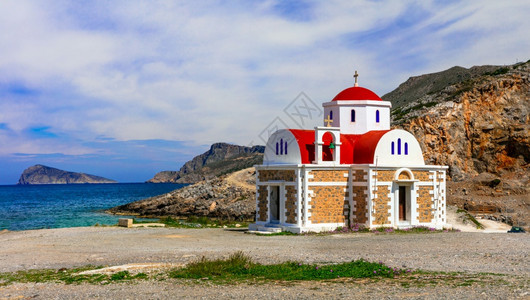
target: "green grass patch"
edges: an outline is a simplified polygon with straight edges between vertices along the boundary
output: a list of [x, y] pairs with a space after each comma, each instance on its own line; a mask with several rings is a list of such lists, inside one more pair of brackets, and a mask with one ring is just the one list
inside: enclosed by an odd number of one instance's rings
[[61, 282], [67, 284], [89, 283], [94, 284], [109, 284], [107, 283], [144, 279], [148, 279], [147, 275], [143, 273], [139, 273], [135, 275], [130, 274], [128, 271], [122, 271], [110, 275], [104, 274], [100, 274], [80, 275], [79, 273], [84, 271], [98, 269], [102, 266], [93, 266], [89, 265], [81, 268], [65, 269], [54, 270], [50, 269], [21, 271], [9, 273], [0, 273], [0, 286], [10, 284], [14, 282], [29, 283], [54, 282]]
[[280, 280], [284, 281], [303, 280], [321, 280], [341, 278], [393, 278], [411, 270], [393, 269], [381, 263], [369, 262], [361, 259], [346, 263], [322, 265], [310, 264], [306, 264], [291, 261], [278, 264], [265, 265], [253, 262], [251, 258], [240, 252], [232, 254], [228, 259], [208, 259], [204, 257], [197, 261], [189, 264], [186, 267], [172, 270], [168, 276], [172, 278], [197, 279], [208, 279], [220, 282], [227, 282], [253, 280]]
[[[162, 223], [166, 225], [166, 227], [179, 228], [227, 228], [248, 227], [249, 223], [248, 221], [222, 220], [224, 219], [213, 219], [203, 216], [190, 216], [187, 218], [183, 219], [168, 217], [161, 218], [154, 222]], [[133, 222], [135, 224], [147, 223], [151, 223], [154, 221], [139, 221], [134, 219]]]

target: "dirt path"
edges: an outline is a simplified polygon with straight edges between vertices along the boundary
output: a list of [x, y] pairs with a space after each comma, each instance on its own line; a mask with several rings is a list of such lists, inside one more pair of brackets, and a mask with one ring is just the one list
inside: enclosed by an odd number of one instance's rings
[[252, 167], [235, 172], [232, 173], [227, 176], [226, 180], [229, 184], [242, 187], [246, 189], [253, 190], [257, 189], [256, 188], [255, 184], [251, 184], [247, 182], [247, 180], [255, 170], [256, 169]]
[[66, 285], [58, 283], [18, 283], [0, 287], [0, 299], [28, 298], [47, 299], [67, 299], [118, 298], [143, 299], [147, 298], [168, 299], [176, 298], [235, 299], [259, 298], [265, 296], [272, 299], [298, 299], [302, 298], [357, 299], [405, 298], [430, 299], [485, 298], [489, 299], [528, 298], [530, 269], [528, 254], [530, 247], [530, 234], [489, 233], [376, 234], [371, 233], [312, 236], [259, 236], [218, 229], [128, 228], [106, 227], [85, 227], [0, 233], [0, 272], [48, 268], [58, 269], [91, 264], [113, 266], [108, 271], [125, 269], [130, 270], [180, 265], [204, 256], [211, 257], [225, 257], [237, 251], [242, 251], [258, 262], [269, 263], [291, 260], [313, 263], [343, 262], [361, 258], [371, 261], [381, 261], [394, 267], [440, 271], [454, 271], [475, 274], [479, 272], [508, 274], [500, 276], [494, 275], [487, 284], [462, 281], [465, 285], [446, 283], [432, 285], [400, 283], [395, 281], [379, 281], [353, 280], [337, 282], [303, 282], [278, 285], [274, 283], [254, 285], [217, 286], [207, 282], [197, 285], [175, 280], [160, 282], [152, 280], [136, 282], [132, 284], [90, 285]]

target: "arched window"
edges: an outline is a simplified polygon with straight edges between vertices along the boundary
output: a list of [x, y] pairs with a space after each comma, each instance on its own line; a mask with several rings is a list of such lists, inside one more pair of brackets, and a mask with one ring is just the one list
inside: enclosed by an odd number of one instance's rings
[[280, 142], [280, 154], [284, 155], [283, 154], [283, 139], [281, 139]]
[[331, 120], [333, 120], [333, 111], [330, 111], [329, 115]]
[[355, 114], [355, 110], [353, 108], [351, 111], [351, 122], [355, 122], [355, 116], [356, 118]]
[[279, 155], [279, 143], [276, 143], [276, 155]]
[[391, 144], [391, 154], [394, 155], [395, 153], [395, 142], [392, 141]]
[[380, 114], [379, 110], [376, 110], [376, 123], [379, 123], [380, 121]]
[[407, 155], [408, 155], [408, 143], [405, 142], [404, 145], [404, 154]]
[[285, 154], [287, 155], [288, 154], [287, 149], [287, 145], [288, 145], [286, 140], [285, 145]]
[[400, 155], [401, 155], [401, 140], [402, 139], [398, 138], [397, 145], [397, 154]]

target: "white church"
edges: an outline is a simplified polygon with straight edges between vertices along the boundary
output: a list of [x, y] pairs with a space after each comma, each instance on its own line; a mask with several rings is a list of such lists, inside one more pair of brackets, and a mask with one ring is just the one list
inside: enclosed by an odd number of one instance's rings
[[420, 145], [412, 134], [404, 130], [390, 129], [390, 115], [391, 103], [383, 100], [372, 91], [357, 85], [357, 72], [354, 86], [341, 91], [331, 101], [323, 103], [324, 113], [324, 125], [313, 129], [281, 129], [271, 135], [266, 145], [263, 165], [256, 166], [256, 222], [250, 226], [249, 230], [266, 230], [270, 228], [297, 233], [311, 231], [325, 231], [355, 224], [370, 228], [380, 227], [409, 228], [415, 226], [428, 226], [440, 229], [446, 225], [446, 166], [426, 165]]

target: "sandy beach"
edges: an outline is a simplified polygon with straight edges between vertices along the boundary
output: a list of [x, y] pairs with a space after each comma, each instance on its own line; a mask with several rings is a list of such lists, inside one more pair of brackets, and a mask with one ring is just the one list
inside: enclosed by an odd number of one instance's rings
[[[344, 262], [362, 258], [371, 261], [381, 261], [391, 266], [432, 271], [503, 274], [508, 282], [514, 281], [521, 288], [506, 287], [502, 288], [492, 287], [500, 296], [523, 297], [529, 296], [528, 292], [530, 235], [526, 234], [452, 232], [429, 234], [375, 234], [371, 233], [299, 236], [259, 236], [247, 234], [240, 230], [153, 228], [82, 227], [74, 228], [5, 232], [0, 233], [0, 272], [10, 272], [22, 270], [51, 268], [56, 269], [88, 265], [116, 266], [142, 264], [165, 267], [181, 265], [201, 257], [225, 257], [237, 251], [242, 251], [258, 262], [269, 263], [293, 260], [311, 263], [325, 263]], [[49, 295], [65, 298], [86, 296], [91, 299], [89, 291], [99, 291], [113, 298], [127, 297], [133, 291], [126, 288], [116, 294], [111, 293], [121, 290], [124, 284], [112, 284], [106, 287], [85, 284], [76, 286], [55, 283], [35, 284], [17, 283], [0, 288], [0, 298], [28, 297], [34, 294], [42, 297]], [[136, 295], [145, 295], [138, 298], [172, 298], [175, 294], [156, 294], [171, 288], [188, 289], [187, 294], [180, 294], [183, 298], [199, 296], [196, 289], [178, 282], [152, 282], [148, 281], [126, 285], [138, 290]], [[281, 286], [274, 285], [270, 293], [278, 298], [295, 298], [312, 295], [301, 293], [296, 289], [303, 289], [308, 283], [289, 284], [291, 291], [287, 294], [281, 294]], [[245, 298], [255, 296], [263, 292], [262, 288], [254, 287], [252, 292], [239, 286], [233, 288], [221, 287], [226, 291], [225, 298]], [[355, 289], [358, 283], [327, 285], [323, 283], [316, 283], [321, 292], [332, 288]], [[481, 296], [483, 285], [477, 285], [468, 296]], [[444, 290], [439, 286], [427, 288], [427, 292], [436, 295]], [[201, 288], [206, 298], [213, 298], [218, 294], [209, 294], [209, 288]], [[341, 294], [315, 294], [329, 299]], [[410, 290], [390, 284], [401, 293]], [[383, 295], [390, 290], [383, 289], [372, 296]], [[65, 293], [54, 294], [59, 290]]]

